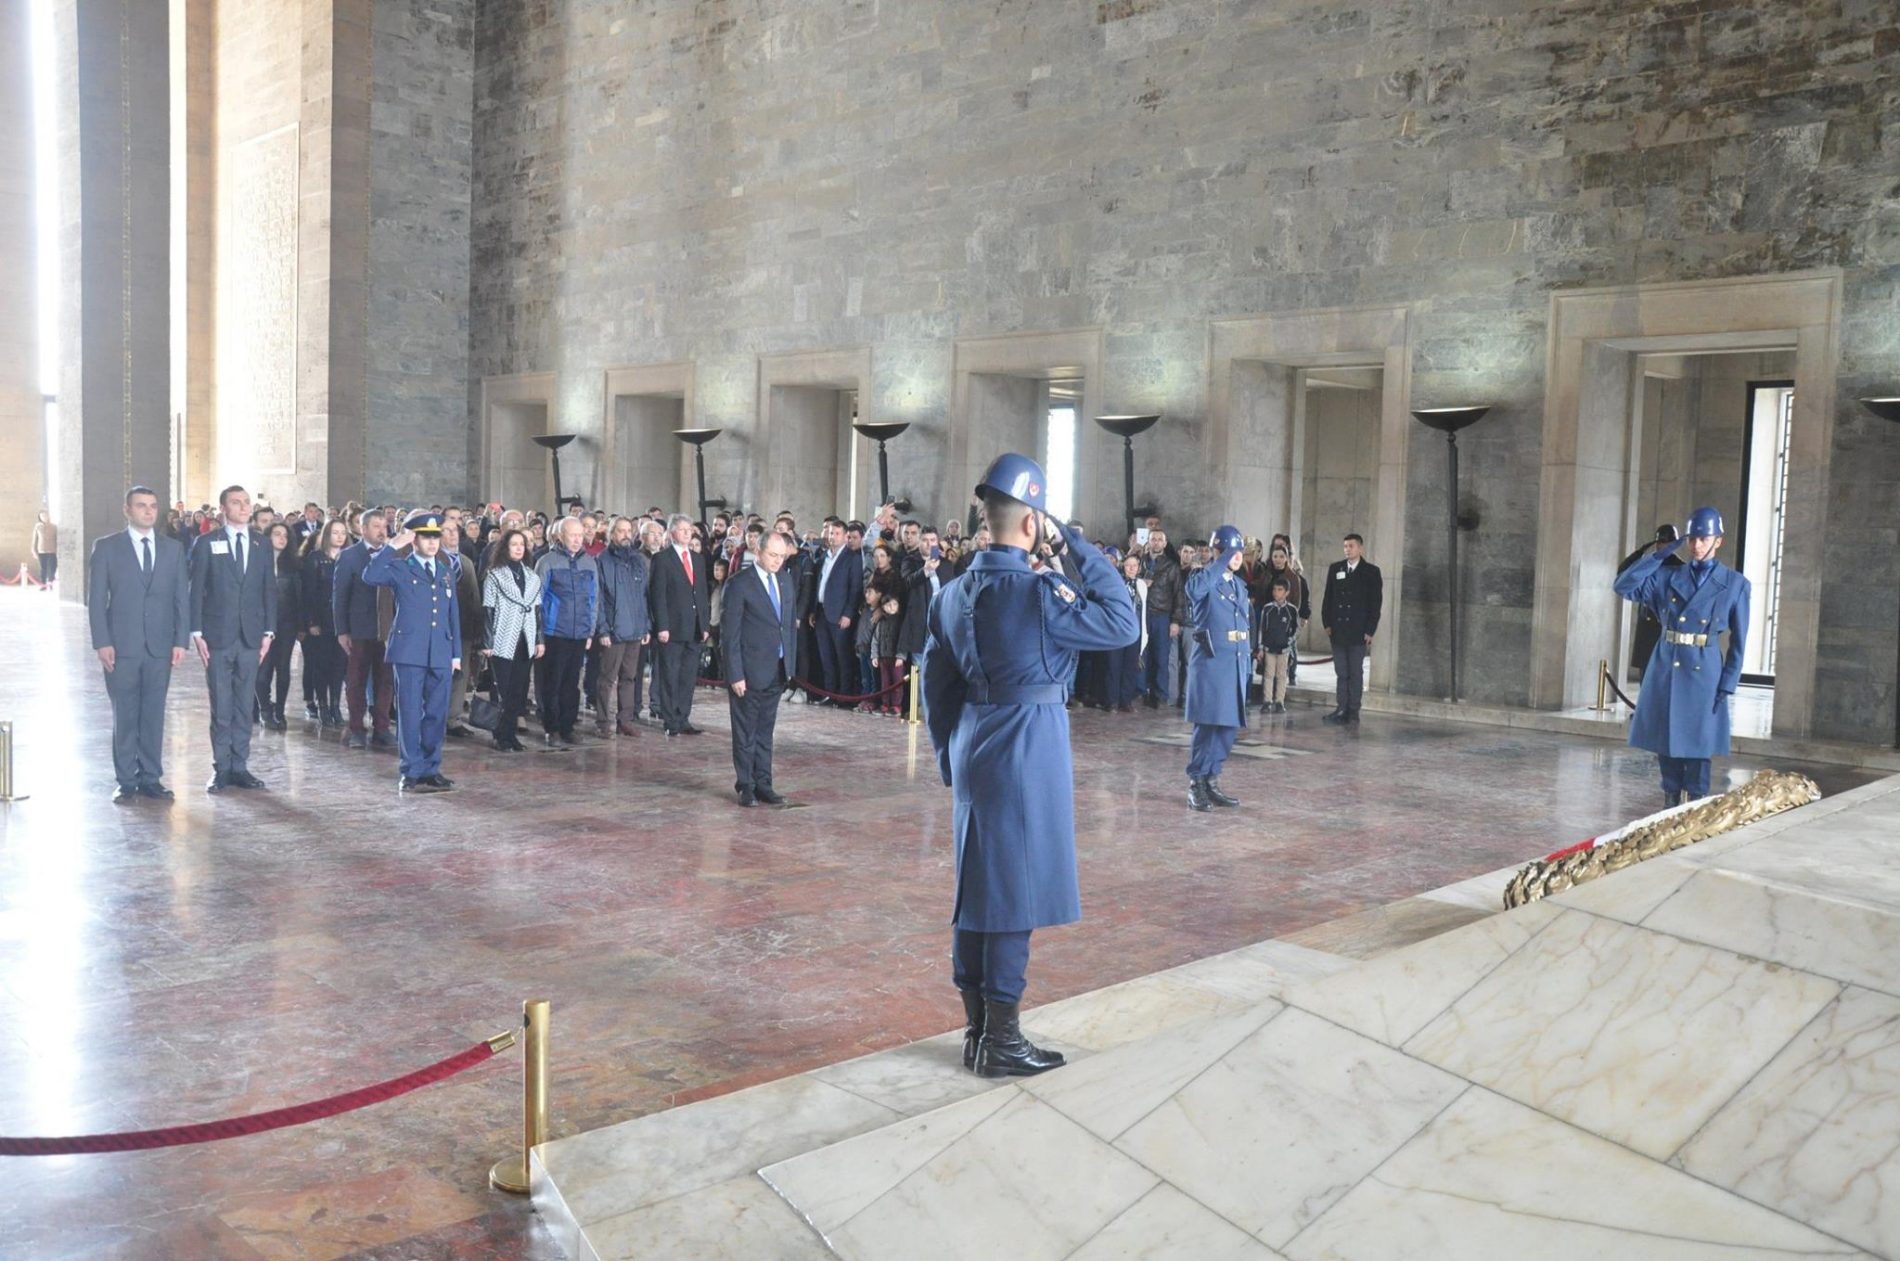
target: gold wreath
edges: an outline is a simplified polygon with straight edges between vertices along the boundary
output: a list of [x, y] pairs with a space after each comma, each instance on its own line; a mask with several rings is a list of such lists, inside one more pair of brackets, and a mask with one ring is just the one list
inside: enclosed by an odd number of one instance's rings
[[1613, 840], [1554, 860], [1540, 860], [1527, 864], [1512, 877], [1502, 898], [1506, 909], [1521, 906], [1657, 856], [1680, 849], [1791, 808], [1811, 803], [1821, 797], [1817, 784], [1803, 775], [1764, 769], [1740, 787], [1643, 826]]

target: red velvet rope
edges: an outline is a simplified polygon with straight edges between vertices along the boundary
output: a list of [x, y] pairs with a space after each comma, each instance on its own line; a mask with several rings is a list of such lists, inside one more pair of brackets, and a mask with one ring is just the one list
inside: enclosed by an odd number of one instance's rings
[[480, 1042], [461, 1052], [412, 1073], [363, 1088], [310, 1103], [216, 1121], [140, 1131], [76, 1136], [27, 1138], [0, 1137], [0, 1156], [39, 1156], [134, 1151], [193, 1144], [250, 1135], [301, 1124], [376, 1104], [450, 1077], [491, 1058], [495, 1053], [488, 1042]]
[[44, 588], [50, 585], [39, 580], [28, 571], [26, 565], [22, 563], [18, 572], [12, 579], [0, 577], [0, 585], [12, 586], [23, 585], [28, 585], [38, 588]]

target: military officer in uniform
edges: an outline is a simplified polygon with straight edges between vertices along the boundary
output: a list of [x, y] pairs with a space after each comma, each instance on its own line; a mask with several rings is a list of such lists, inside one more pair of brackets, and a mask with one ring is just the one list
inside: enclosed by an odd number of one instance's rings
[[[1712, 756], [1730, 751], [1730, 699], [1739, 683], [1749, 615], [1750, 582], [1715, 559], [1725, 533], [1720, 513], [1710, 506], [1693, 512], [1684, 540], [1661, 539], [1652, 551], [1615, 577], [1616, 594], [1646, 607], [1660, 621], [1663, 630], [1645, 670], [1628, 744], [1658, 754], [1664, 797], [1670, 806], [1709, 795]], [[1686, 543], [1689, 563], [1671, 568], [1666, 561]], [[1718, 642], [1723, 632], [1729, 637], [1725, 653]]]
[[442, 516], [429, 511], [411, 515], [400, 532], [364, 566], [362, 582], [393, 590], [395, 610], [384, 655], [395, 676], [398, 716], [399, 790], [438, 793], [454, 786], [441, 772], [441, 754], [445, 737], [453, 672], [461, 667], [462, 645], [456, 592], [458, 557], [441, 553]]
[[[1018, 1019], [1033, 929], [1073, 922], [1080, 917], [1074, 838], [1072, 763], [1066, 701], [1078, 651], [1121, 649], [1139, 637], [1138, 615], [1125, 583], [1078, 529], [1059, 527], [1045, 516], [1047, 479], [1038, 463], [1020, 454], [1000, 455], [975, 489], [994, 542], [929, 605], [923, 679], [929, 730], [944, 783], [953, 789], [957, 877], [952, 974], [967, 1011], [964, 1064], [985, 1077], [1034, 1075], [1063, 1064], [1062, 1055], [1036, 1047], [1022, 1035]], [[1044, 541], [1071, 554], [1079, 579], [1031, 567], [1030, 557]]]
[[1208, 546], [1215, 559], [1189, 576], [1184, 588], [1190, 636], [1184, 716], [1194, 725], [1188, 768], [1190, 809], [1206, 812], [1210, 806], [1233, 807], [1241, 803], [1220, 788], [1219, 775], [1241, 729], [1246, 725], [1246, 691], [1252, 662], [1249, 647], [1250, 599], [1237, 573], [1243, 560], [1244, 538], [1237, 527], [1223, 524], [1213, 535]]

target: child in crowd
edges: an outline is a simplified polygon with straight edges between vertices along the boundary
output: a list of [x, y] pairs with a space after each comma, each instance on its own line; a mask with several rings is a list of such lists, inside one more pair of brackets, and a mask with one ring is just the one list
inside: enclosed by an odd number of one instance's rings
[[877, 690], [886, 693], [878, 699], [876, 711], [893, 717], [901, 713], [904, 700], [902, 690], [898, 685], [905, 677], [905, 659], [897, 652], [898, 637], [901, 624], [901, 603], [895, 595], [888, 595], [879, 604], [871, 622], [872, 664], [877, 673]]
[[1294, 650], [1294, 641], [1298, 628], [1298, 608], [1288, 601], [1289, 590], [1286, 580], [1276, 579], [1271, 586], [1271, 602], [1262, 609], [1260, 619], [1263, 661], [1263, 690], [1262, 713], [1283, 714], [1287, 711], [1284, 702], [1288, 681], [1288, 666]]

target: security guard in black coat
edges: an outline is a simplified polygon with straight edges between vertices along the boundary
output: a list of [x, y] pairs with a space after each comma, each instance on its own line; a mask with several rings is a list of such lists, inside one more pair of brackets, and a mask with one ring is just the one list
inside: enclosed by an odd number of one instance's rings
[[1328, 723], [1358, 722], [1364, 675], [1364, 662], [1379, 625], [1382, 608], [1382, 576], [1378, 568], [1363, 558], [1363, 538], [1355, 532], [1346, 534], [1343, 541], [1344, 559], [1329, 568], [1320, 617], [1331, 641], [1336, 678], [1336, 709], [1324, 718]]

